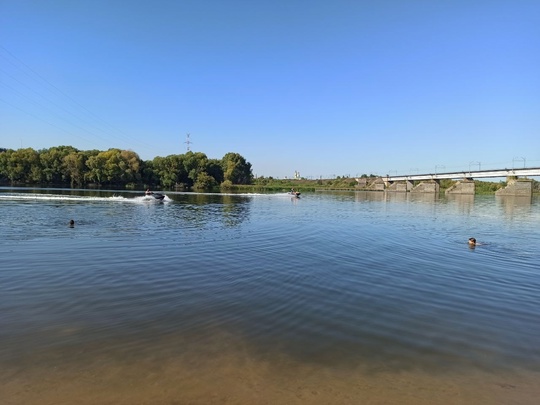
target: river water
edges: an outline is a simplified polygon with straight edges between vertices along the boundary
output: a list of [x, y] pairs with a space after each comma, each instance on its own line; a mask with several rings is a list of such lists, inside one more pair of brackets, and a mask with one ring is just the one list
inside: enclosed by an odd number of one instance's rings
[[[316, 192], [293, 198], [286, 194], [204, 194], [168, 192], [162, 203], [135, 192], [0, 188], [0, 404], [349, 404], [378, 403], [393, 404], [538, 403], [540, 374], [540, 198], [483, 196], [443, 196], [374, 192]], [[482, 244], [471, 249], [466, 242], [472, 236]]]

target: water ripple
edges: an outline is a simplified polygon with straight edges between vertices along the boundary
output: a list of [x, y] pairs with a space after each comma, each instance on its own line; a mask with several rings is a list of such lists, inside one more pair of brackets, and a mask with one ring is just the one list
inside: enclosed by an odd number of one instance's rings
[[[37, 196], [0, 193], [3, 236], [0, 242], [3, 263], [0, 275], [0, 342], [4, 348], [0, 353], [0, 361], [38, 350], [104, 341], [142, 351], [153, 338], [173, 335], [201, 339], [219, 329], [243, 337], [262, 352], [276, 348], [301, 361], [388, 364], [396, 368], [457, 364], [487, 367], [517, 364], [532, 367], [539, 364], [540, 302], [538, 204], [484, 198], [439, 200], [403, 195], [356, 193], [316, 194], [293, 200], [285, 195], [203, 195], [171, 193], [167, 204], [147, 204], [137, 195], [68, 196], [49, 194]], [[471, 250], [465, 240], [473, 235], [483, 243]], [[68, 219], [76, 218], [75, 228], [67, 227]]]

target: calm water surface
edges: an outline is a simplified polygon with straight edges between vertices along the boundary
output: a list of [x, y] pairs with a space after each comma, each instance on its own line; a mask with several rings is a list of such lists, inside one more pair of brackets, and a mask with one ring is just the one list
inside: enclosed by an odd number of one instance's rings
[[[297, 403], [317, 403], [357, 403], [358, 392], [389, 393], [380, 379], [358, 386], [362, 376], [384, 375], [402, 395], [411, 393], [401, 380], [388, 376], [424, 375], [423, 379], [409, 377], [420, 387], [464, 387], [452, 377], [466, 373], [520, 373], [534, 379], [540, 370], [540, 199], [484, 196], [443, 197], [379, 192], [315, 193], [292, 199], [287, 194], [245, 194], [241, 195], [170, 193], [162, 204], [130, 192], [1, 188], [0, 193], [0, 366], [4, 395], [14, 403], [68, 403], [83, 394], [92, 403], [118, 403], [140, 388], [140, 403], [172, 403], [172, 398], [189, 398], [192, 403]], [[464, 397], [488, 404], [483, 392], [493, 388], [486, 377]], [[515, 383], [493, 382], [503, 394], [520, 389]], [[59, 395], [68, 375], [75, 376], [69, 390]], [[470, 249], [466, 242], [472, 235], [483, 245]], [[177, 392], [179, 374], [190, 385]], [[352, 376], [356, 382], [337, 390], [338, 385]], [[442, 382], [426, 381], [436, 375], [447, 375]], [[297, 380], [282, 377], [294, 368]], [[439, 403], [454, 403], [451, 396], [439, 398]], [[104, 397], [91, 397], [98, 386]], [[77, 221], [74, 228], [67, 227], [70, 219]], [[122, 385], [135, 381], [129, 390]], [[155, 401], [143, 402], [146, 394]], [[408, 398], [419, 404], [422, 398]]]

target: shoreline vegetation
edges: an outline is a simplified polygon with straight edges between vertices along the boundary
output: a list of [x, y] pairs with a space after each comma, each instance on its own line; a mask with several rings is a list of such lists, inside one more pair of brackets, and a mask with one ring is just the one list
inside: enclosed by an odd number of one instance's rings
[[[240, 185], [233, 187], [238, 190], [247, 190], [282, 191], [287, 191], [293, 188], [298, 191], [303, 192], [328, 191], [366, 191], [383, 192], [370, 187], [371, 183], [382, 177], [371, 175], [362, 175], [359, 182], [354, 178], [337, 176], [335, 179], [321, 179], [317, 180], [303, 179], [283, 179], [261, 178], [255, 180], [253, 185], [247, 186]], [[497, 182], [492, 182], [475, 180], [475, 194], [493, 194], [500, 189], [506, 187], [507, 182], [503, 181]], [[444, 191], [457, 183], [457, 180], [440, 180], [440, 192], [444, 194]], [[533, 180], [533, 194], [540, 194], [540, 182]], [[414, 181], [413, 186], [419, 185], [420, 181]], [[365, 187], [364, 185], [362, 179], [365, 179]]]
[[[115, 189], [142, 190], [146, 188], [183, 191], [226, 191], [249, 192], [258, 191], [277, 192], [288, 191], [292, 188], [302, 192], [329, 191], [366, 191], [375, 190], [370, 186], [382, 176], [364, 174], [358, 178], [343, 176], [327, 179], [288, 178], [282, 179], [253, 175], [251, 163], [238, 153], [229, 152], [220, 159], [211, 159], [201, 152], [190, 152], [162, 157], [156, 157], [152, 160], [144, 161], [134, 151], [112, 148], [106, 151], [92, 150], [82, 151], [70, 146], [59, 146], [35, 151], [33, 148], [11, 149], [0, 148], [0, 186], [28, 186], [82, 188], [97, 189], [106, 187]], [[493, 182], [475, 180], [475, 194], [493, 194], [499, 189], [507, 185], [505, 181]], [[458, 181], [452, 180], [440, 180], [440, 192], [454, 185]], [[533, 193], [540, 194], [540, 182], [533, 179]]]

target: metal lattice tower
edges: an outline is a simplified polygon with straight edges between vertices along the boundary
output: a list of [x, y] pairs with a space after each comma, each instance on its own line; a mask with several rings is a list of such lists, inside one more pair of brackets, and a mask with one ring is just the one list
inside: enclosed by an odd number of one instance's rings
[[190, 137], [190, 133], [187, 133], [186, 141], [185, 142], [187, 146], [187, 152], [191, 151], [190, 150], [190, 146], [192, 142], [191, 143]]

